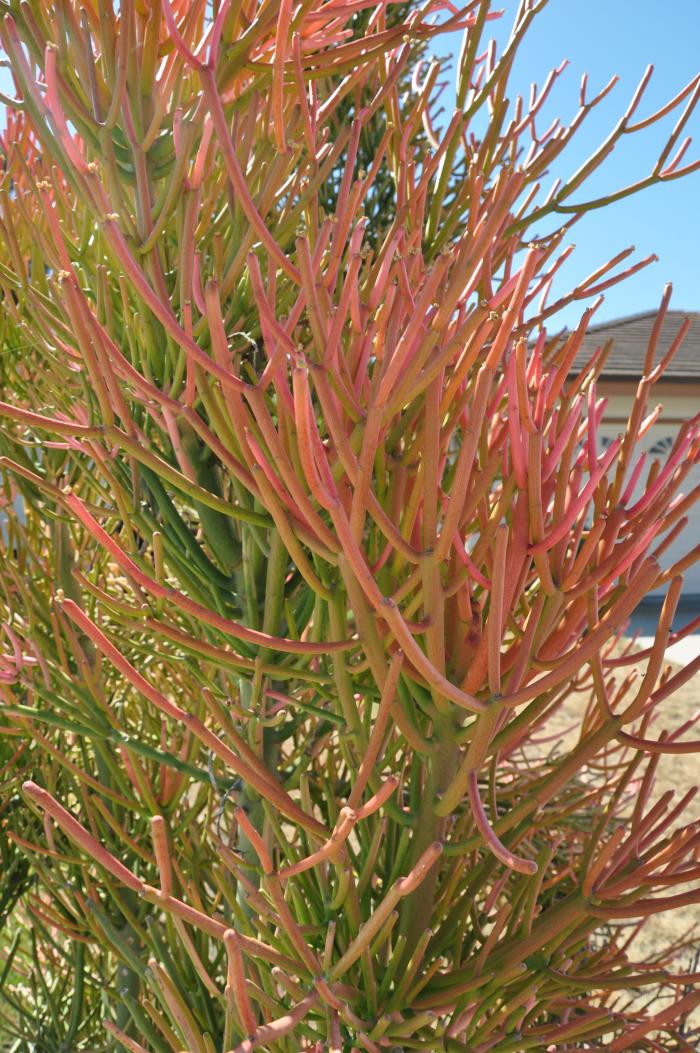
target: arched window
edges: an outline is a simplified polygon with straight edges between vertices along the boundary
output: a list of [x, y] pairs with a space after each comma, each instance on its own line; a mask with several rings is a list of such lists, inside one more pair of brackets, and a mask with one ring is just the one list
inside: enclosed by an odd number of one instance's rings
[[653, 445], [649, 447], [648, 453], [654, 456], [664, 456], [668, 454], [672, 447], [674, 441], [672, 436], [667, 436], [657, 440]]

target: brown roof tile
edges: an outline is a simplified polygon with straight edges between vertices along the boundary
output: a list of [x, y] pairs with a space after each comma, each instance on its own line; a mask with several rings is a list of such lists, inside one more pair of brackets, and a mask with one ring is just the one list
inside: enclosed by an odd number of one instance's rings
[[[655, 310], [604, 323], [590, 328], [574, 363], [572, 372], [577, 372], [597, 349], [611, 339], [614, 343], [602, 375], [607, 378], [637, 378], [641, 376], [648, 343], [657, 314]], [[660, 336], [655, 357], [656, 364], [669, 348], [685, 317], [691, 318], [691, 326], [681, 346], [662, 378], [668, 381], [689, 380], [700, 381], [700, 312], [686, 312], [670, 310], [667, 314]]]

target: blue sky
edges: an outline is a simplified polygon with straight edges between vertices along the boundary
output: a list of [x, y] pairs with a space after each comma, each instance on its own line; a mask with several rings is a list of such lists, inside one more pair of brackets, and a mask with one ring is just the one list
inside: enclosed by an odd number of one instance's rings
[[[555, 87], [547, 113], [569, 118], [576, 111], [580, 76], [587, 70], [591, 89], [603, 86], [615, 72], [622, 80], [581, 131], [555, 173], [564, 176], [573, 172], [607, 134], [626, 105], [648, 63], [653, 62], [656, 71], [638, 113], [644, 117], [672, 96], [700, 69], [700, 0], [576, 0], [552, 0], [535, 20], [513, 72], [513, 92], [528, 92], [532, 80], [541, 85], [550, 69], [567, 57], [571, 63]], [[635, 244], [638, 258], [655, 252], [661, 260], [609, 292], [596, 321], [655, 308], [667, 280], [674, 283], [673, 307], [700, 311], [700, 171], [685, 179], [650, 189], [606, 209], [588, 214], [571, 232], [576, 247], [558, 288], [563, 291], [623, 248]], [[648, 173], [674, 121], [672, 115], [656, 126], [622, 142], [589, 185], [591, 195], [626, 184]], [[510, 29], [518, 0], [501, 0], [504, 18], [490, 24], [489, 33], [502, 43]], [[695, 139], [686, 160], [700, 158], [700, 112], [694, 116], [685, 131]], [[459, 51], [460, 36], [442, 37], [434, 49], [441, 56]], [[580, 312], [575, 306], [557, 318], [560, 323], [573, 323]], [[9, 91], [7, 71], [0, 69], [0, 90]], [[445, 104], [451, 112], [452, 99], [445, 97]]]
[[[511, 97], [521, 91], [527, 95], [532, 80], [542, 85], [550, 69], [566, 58], [571, 63], [554, 87], [541, 129], [546, 128], [553, 116], [571, 117], [577, 109], [580, 76], [588, 71], [590, 89], [602, 88], [615, 72], [622, 80], [580, 131], [553, 175], [571, 175], [610, 131], [628, 103], [647, 65], [653, 62], [655, 73], [637, 113], [643, 118], [675, 95], [700, 69], [700, 0], [552, 0], [534, 20], [513, 72]], [[674, 282], [673, 308], [700, 311], [700, 175], [699, 171], [684, 179], [651, 188], [602, 210], [588, 213], [570, 233], [576, 247], [558, 290], [565, 291], [620, 250], [635, 244], [638, 259], [655, 252], [660, 260], [608, 292], [595, 321], [656, 308], [666, 281]], [[658, 124], [624, 140], [590, 181], [586, 200], [604, 191], [623, 186], [648, 173], [676, 120], [671, 114]], [[493, 4], [506, 12], [499, 22], [490, 22], [488, 34], [502, 44], [509, 34], [518, 3], [513, 0]], [[700, 157], [700, 106], [683, 133], [692, 135], [694, 141], [683, 163]], [[436, 54], [458, 53], [461, 37], [452, 34], [435, 47]], [[558, 321], [572, 323], [581, 311], [575, 306], [558, 316]], [[452, 99], [445, 98], [445, 106], [451, 111]]]

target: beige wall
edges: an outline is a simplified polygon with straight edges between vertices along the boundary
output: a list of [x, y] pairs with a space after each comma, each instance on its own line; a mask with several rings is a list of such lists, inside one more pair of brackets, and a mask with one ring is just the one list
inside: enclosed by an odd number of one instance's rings
[[[657, 385], [652, 390], [649, 404], [652, 409], [658, 404], [662, 405], [662, 419], [667, 423], [679, 423], [700, 413], [700, 385], [692, 384]], [[630, 413], [635, 392], [637, 386], [614, 382], [598, 384], [598, 395], [608, 399], [605, 415], [606, 418], [618, 422], [626, 422]]]
[[[665, 386], [659, 384], [654, 391], [650, 403], [650, 410], [660, 403], [664, 408], [658, 422], [649, 430], [642, 440], [641, 448], [648, 452], [647, 466], [655, 456], [665, 461], [665, 449], [676, 436], [679, 426], [683, 421], [700, 412], [700, 386], [690, 384], [683, 392], [682, 385]], [[604, 439], [612, 440], [623, 431], [631, 410], [633, 389], [628, 388], [629, 394], [620, 392], [621, 385], [601, 384], [600, 394], [609, 398], [599, 435]], [[663, 556], [662, 565], [669, 566], [700, 542], [700, 500], [690, 512], [688, 525], [683, 533]], [[700, 594], [700, 560], [685, 572], [684, 594]], [[681, 491], [687, 493], [700, 484], [700, 465], [695, 465], [682, 484]], [[634, 498], [642, 495], [647, 465], [642, 474], [642, 481], [637, 487]]]

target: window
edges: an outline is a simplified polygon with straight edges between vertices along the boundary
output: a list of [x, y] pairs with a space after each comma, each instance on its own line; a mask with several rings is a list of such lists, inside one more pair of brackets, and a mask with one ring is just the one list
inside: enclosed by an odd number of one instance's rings
[[672, 436], [667, 436], [657, 440], [653, 445], [649, 447], [648, 453], [654, 456], [664, 456], [668, 454], [672, 447], [674, 441]]

